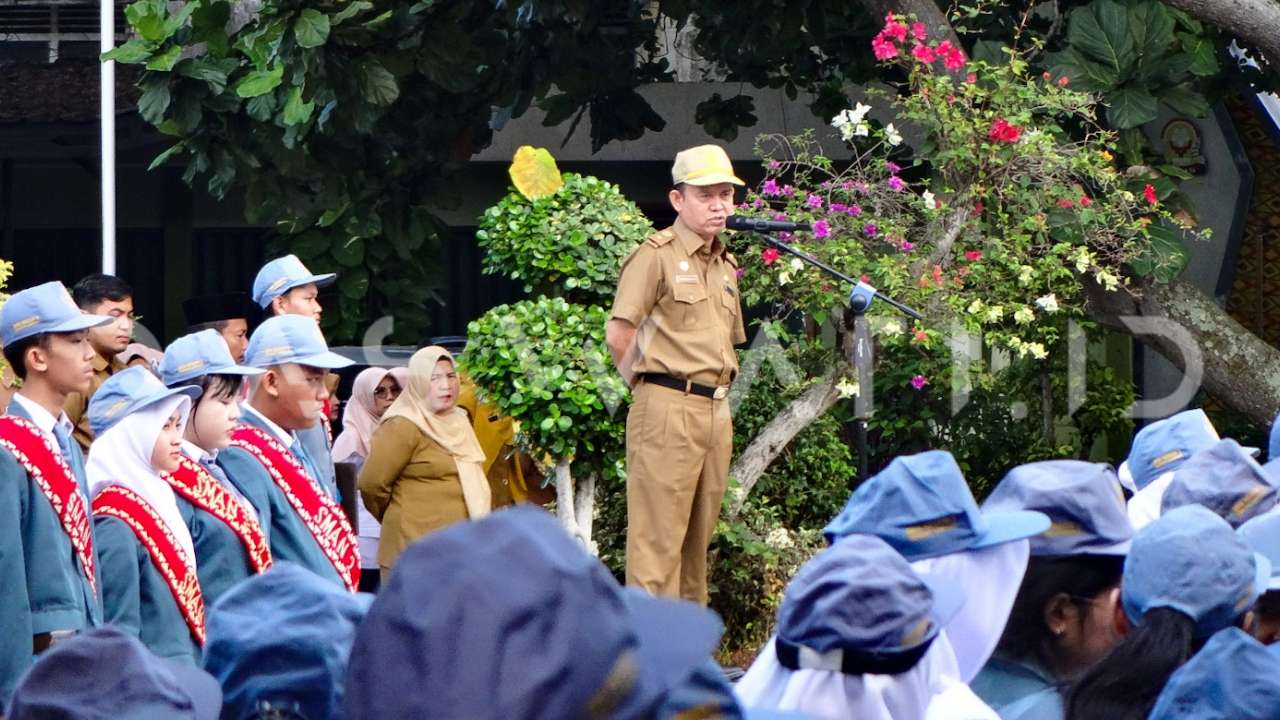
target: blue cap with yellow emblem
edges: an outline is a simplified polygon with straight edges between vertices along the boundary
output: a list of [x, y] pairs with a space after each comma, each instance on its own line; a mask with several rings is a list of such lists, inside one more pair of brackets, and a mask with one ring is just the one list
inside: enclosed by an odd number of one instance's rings
[[335, 370], [351, 366], [354, 362], [330, 351], [316, 322], [311, 318], [295, 315], [274, 316], [266, 320], [256, 329], [251, 337], [246, 353], [245, 364], [255, 368], [264, 368], [293, 363], [322, 369]]
[[216, 330], [210, 329], [182, 336], [167, 347], [160, 365], [161, 378], [165, 385], [171, 386], [208, 375], [258, 375], [265, 371], [237, 364], [232, 357], [226, 343]]
[[330, 284], [337, 278], [336, 273], [312, 274], [296, 255], [291, 254], [269, 261], [260, 269], [253, 282], [252, 299], [262, 308], [268, 307], [273, 299], [297, 287], [309, 284], [314, 284], [320, 287]]
[[95, 393], [88, 404], [87, 415], [91, 430], [95, 436], [100, 435], [123, 418], [137, 410], [175, 395], [183, 395], [193, 400], [203, 393], [199, 387], [189, 385], [176, 388], [168, 388], [149, 370], [138, 366], [134, 366], [110, 376]]
[[111, 323], [113, 317], [85, 314], [75, 304], [66, 288], [59, 282], [53, 281], [20, 291], [9, 297], [0, 309], [0, 342], [6, 347], [17, 341], [42, 333], [65, 333], [76, 332]]

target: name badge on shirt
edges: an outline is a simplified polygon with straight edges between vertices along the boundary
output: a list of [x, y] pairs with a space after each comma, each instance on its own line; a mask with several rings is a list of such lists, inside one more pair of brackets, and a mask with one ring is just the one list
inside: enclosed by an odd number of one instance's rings
[[701, 284], [697, 275], [675, 275], [675, 284]]

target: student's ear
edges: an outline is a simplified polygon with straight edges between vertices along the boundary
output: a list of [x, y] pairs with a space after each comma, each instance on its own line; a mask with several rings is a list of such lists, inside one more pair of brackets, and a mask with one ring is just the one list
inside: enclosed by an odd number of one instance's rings
[[1124, 610], [1122, 603], [1117, 602], [1115, 606], [1115, 614], [1113, 622], [1115, 631], [1118, 636], [1123, 637], [1127, 636], [1131, 628], [1130, 622]]
[[1080, 610], [1067, 593], [1060, 592], [1051, 597], [1044, 606], [1042, 612], [1044, 624], [1055, 638], [1061, 638], [1072, 625], [1079, 622]]
[[273, 398], [278, 398], [280, 394], [281, 379], [276, 368], [270, 368], [261, 376], [260, 385], [260, 390]]
[[276, 296], [272, 299], [270, 304], [271, 314], [276, 316], [285, 314], [285, 308], [287, 301], [287, 297], [290, 291], [287, 291]]
[[25, 365], [28, 373], [34, 372], [41, 373], [45, 372], [49, 369], [48, 360], [48, 353], [39, 343], [35, 343], [26, 350], [25, 357]]

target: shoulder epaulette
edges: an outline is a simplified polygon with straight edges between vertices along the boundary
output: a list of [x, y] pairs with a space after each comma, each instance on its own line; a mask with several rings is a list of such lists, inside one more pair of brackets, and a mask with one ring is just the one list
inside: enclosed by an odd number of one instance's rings
[[670, 229], [666, 229], [656, 233], [648, 238], [646, 243], [653, 247], [660, 247], [669, 243], [675, 238], [674, 232]]

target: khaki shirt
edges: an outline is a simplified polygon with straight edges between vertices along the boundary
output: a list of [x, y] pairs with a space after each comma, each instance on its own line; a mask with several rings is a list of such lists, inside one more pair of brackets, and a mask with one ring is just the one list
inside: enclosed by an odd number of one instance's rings
[[93, 439], [87, 416], [87, 408], [89, 400], [97, 390], [109, 377], [117, 372], [124, 370], [127, 366], [114, 356], [110, 363], [99, 354], [95, 353], [92, 361], [94, 376], [86, 394], [72, 393], [68, 395], [64, 404], [64, 410], [74, 426], [73, 436], [86, 453]]
[[737, 263], [717, 237], [711, 248], [678, 218], [673, 226], [654, 235], [637, 247], [623, 263], [611, 316], [628, 321], [637, 328], [636, 340], [639, 352], [632, 369], [636, 373], [661, 373], [707, 385], [728, 385], [739, 371], [734, 345], [746, 341], [736, 275]]

